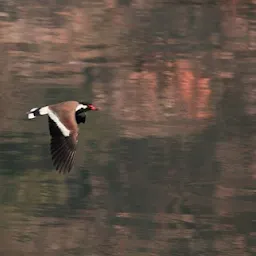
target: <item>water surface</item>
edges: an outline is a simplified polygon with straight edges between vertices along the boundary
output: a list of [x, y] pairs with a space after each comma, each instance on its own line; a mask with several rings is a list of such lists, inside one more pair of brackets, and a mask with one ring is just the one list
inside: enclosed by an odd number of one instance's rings
[[[192, 1], [188, 3], [177, 1], [77, 1], [72, 4], [67, 2], [23, 1], [18, 3], [4, 2], [0, 4], [0, 39], [1, 65], [0, 82], [1, 87], [0, 115], [0, 255], [162, 255], [253, 255], [256, 251], [255, 220], [256, 209], [255, 202], [256, 173], [255, 168], [255, 93], [253, 87], [255, 79], [255, 59], [252, 54], [256, 48], [253, 27], [254, 1], [233, 1], [229, 3], [215, 4], [211, 1]], [[47, 118], [43, 117], [32, 120], [26, 120], [26, 112], [33, 107], [46, 105], [71, 99], [90, 101], [103, 110], [96, 113], [89, 113], [86, 124], [80, 126], [79, 144], [74, 168], [69, 175], [61, 175], [54, 171], [49, 151], [49, 136]]]

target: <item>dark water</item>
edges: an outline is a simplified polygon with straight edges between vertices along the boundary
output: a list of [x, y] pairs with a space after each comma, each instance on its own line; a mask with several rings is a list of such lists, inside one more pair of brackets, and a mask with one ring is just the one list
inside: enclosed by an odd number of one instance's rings
[[[7, 1], [0, 2], [0, 84], [1, 88], [0, 111], [0, 255], [128, 255], [133, 256], [156, 255], [252, 255], [256, 254], [256, 186], [255, 115], [256, 111], [255, 80], [255, 1], [228, 1], [217, 4], [213, 1], [75, 1], [71, 6], [69, 1], [22, 1], [18, 3]], [[33, 107], [46, 105], [71, 99], [91, 101], [103, 110], [96, 113], [88, 113], [87, 124], [81, 126], [75, 167], [69, 175], [60, 175], [53, 170], [49, 151], [49, 136], [47, 119], [43, 117], [27, 121], [25, 112]]]

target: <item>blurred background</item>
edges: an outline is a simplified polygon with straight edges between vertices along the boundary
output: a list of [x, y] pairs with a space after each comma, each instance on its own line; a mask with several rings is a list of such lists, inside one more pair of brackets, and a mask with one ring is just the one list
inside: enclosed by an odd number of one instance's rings
[[[21, 0], [1, 0], [0, 5], [0, 229], [0, 255], [10, 256], [29, 255], [77, 255], [81, 256], [120, 255], [128, 256], [211, 255], [256, 255], [256, 135], [255, 131], [256, 99], [255, 83], [256, 79], [256, 0], [229, 0], [225, 1], [203, 0], [182, 1], [178, 0]], [[76, 162], [73, 171], [67, 175], [61, 175], [53, 170], [49, 148], [49, 135], [47, 118], [43, 117], [27, 121], [26, 112], [31, 108], [73, 99], [92, 102], [103, 110], [95, 113], [89, 113], [86, 125], [81, 125]]]

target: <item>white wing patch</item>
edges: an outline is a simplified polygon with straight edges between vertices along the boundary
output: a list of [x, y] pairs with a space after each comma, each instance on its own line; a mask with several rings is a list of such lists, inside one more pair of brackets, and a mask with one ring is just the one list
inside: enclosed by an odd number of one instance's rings
[[[70, 135], [70, 130], [67, 129], [59, 119], [57, 115], [49, 108], [48, 107], [44, 107], [48, 109], [47, 110], [49, 116], [56, 124], [64, 136], [67, 137]], [[46, 110], [47, 109], [43, 110], [46, 111]]]
[[32, 108], [29, 112], [32, 112], [38, 109], [37, 106], [36, 108]]
[[41, 107], [39, 110], [40, 115], [45, 115], [49, 113], [49, 109], [48, 106], [44, 106], [46, 107]]
[[[35, 118], [35, 117], [40, 115], [44, 115], [48, 114], [48, 106], [44, 106], [46, 107], [37, 108], [33, 108], [27, 113], [28, 115], [28, 119], [32, 119]], [[38, 109], [38, 113], [37, 111]]]
[[28, 115], [28, 119], [32, 119], [36, 117], [35, 116], [33, 113], [29, 113]]
[[86, 105], [80, 104], [76, 107], [76, 111], [80, 110], [81, 109], [85, 109], [89, 107]]

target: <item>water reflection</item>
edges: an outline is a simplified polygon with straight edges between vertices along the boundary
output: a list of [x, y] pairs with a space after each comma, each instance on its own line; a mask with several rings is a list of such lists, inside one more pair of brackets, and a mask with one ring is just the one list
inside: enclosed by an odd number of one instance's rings
[[[162, 3], [158, 1], [85, 1], [73, 3], [50, 3], [22, 1], [18, 4], [6, 2], [0, 4], [0, 51], [1, 55], [0, 148], [0, 253], [7, 256], [16, 254], [57, 255], [142, 255], [232, 254], [246, 255], [255, 252], [255, 235], [253, 222], [255, 213], [255, 97], [252, 84], [254, 77], [254, 60], [250, 53], [255, 49], [254, 35], [251, 26], [253, 9], [251, 5], [238, 2], [216, 4], [208, 3]], [[33, 122], [26, 120], [25, 112], [30, 108], [71, 99], [92, 101], [103, 110], [96, 115], [88, 115], [88, 123], [80, 128], [79, 144], [75, 169], [66, 177], [55, 172], [50, 159], [48, 126], [43, 117]]]

